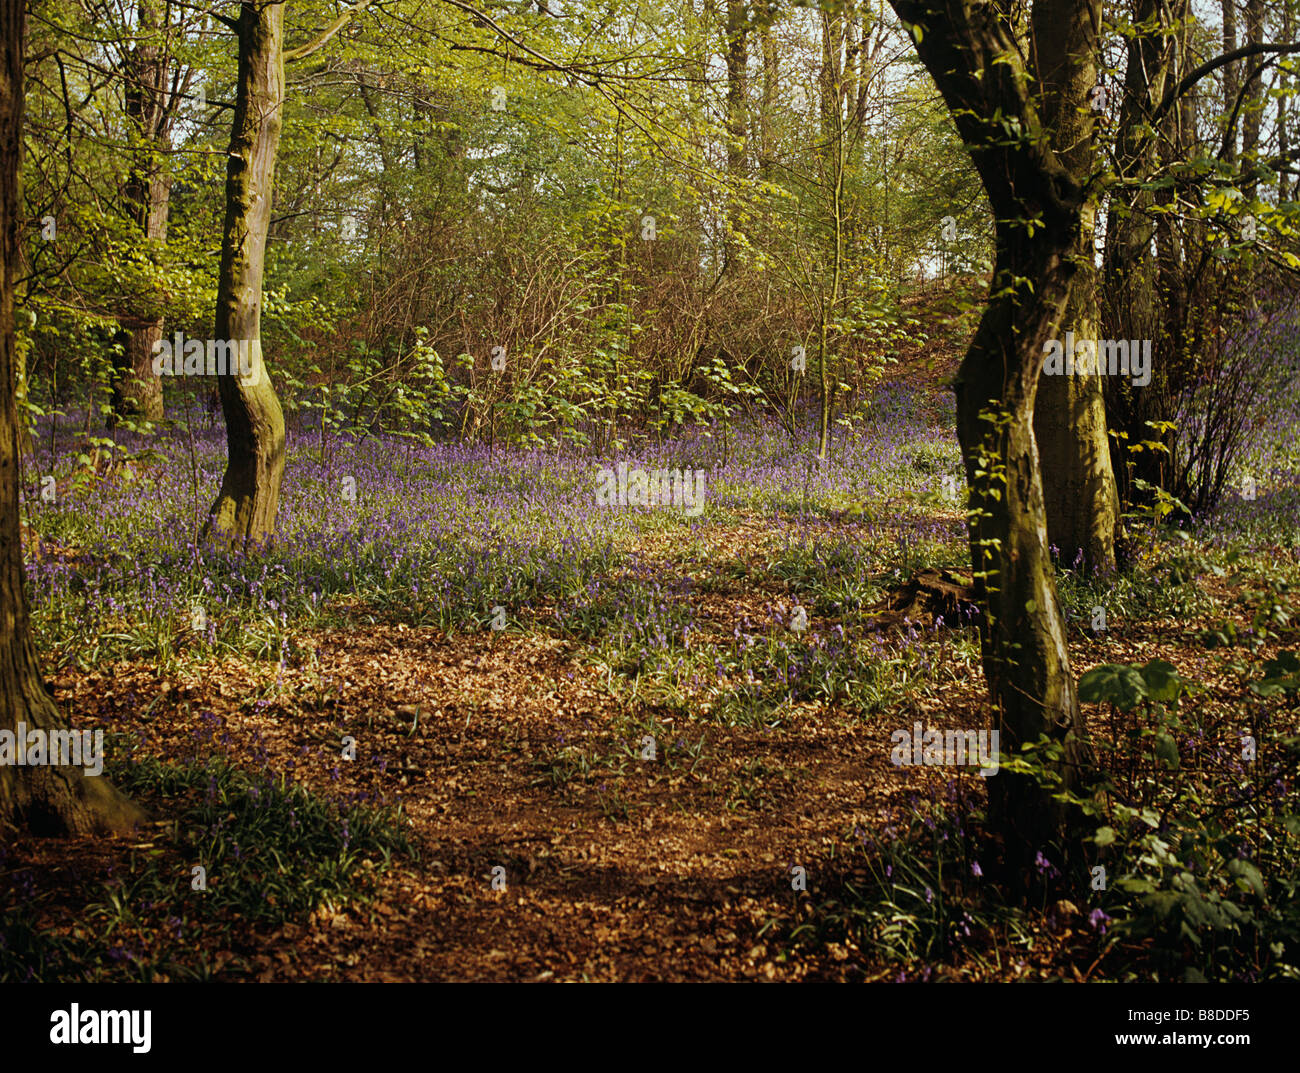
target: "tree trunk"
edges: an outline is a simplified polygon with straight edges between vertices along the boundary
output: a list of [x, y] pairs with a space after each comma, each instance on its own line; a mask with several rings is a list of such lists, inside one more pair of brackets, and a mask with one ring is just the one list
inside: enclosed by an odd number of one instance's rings
[[[1109, 444], [1102, 377], [1045, 375], [1041, 377], [1035, 409], [1034, 428], [1043, 479], [1048, 541], [1064, 567], [1108, 575], [1117, 569], [1116, 545], [1120, 527], [1120, 509]], [[1100, 332], [1095, 266], [1082, 260], [1092, 256], [1091, 224], [1087, 223], [1084, 236], [1067, 254], [1079, 264], [1062, 324], [1079, 339], [1096, 340]]]
[[779, 61], [771, 19], [762, 21], [760, 28], [760, 41], [762, 57], [762, 87], [758, 123], [758, 153], [759, 177], [765, 181], [770, 181], [772, 174], [772, 165], [776, 151], [772, 121], [772, 113], [779, 85]]
[[[1233, 116], [1233, 111], [1240, 88], [1240, 61], [1233, 61], [1223, 66], [1223, 91], [1224, 95], [1223, 112], [1225, 123], [1232, 124], [1227, 133], [1224, 160], [1228, 163], [1234, 162], [1236, 158], [1237, 136]], [[1224, 55], [1233, 51], [1237, 48], [1237, 11], [1236, 0], [1221, 0], [1222, 24], [1222, 44]]]
[[[970, 490], [970, 546], [975, 585], [987, 615], [982, 640], [983, 663], [991, 694], [1001, 713], [1002, 748], [1011, 755], [1043, 736], [1067, 742], [1067, 759], [1061, 774], [1067, 786], [1078, 786], [1077, 775], [1087, 756], [1048, 545], [1039, 456], [1032, 421], [1045, 340], [1057, 335], [1070, 296], [1073, 242], [1059, 228], [1054, 236], [1035, 235], [1034, 243], [1008, 243], [998, 252], [993, 289], [1007, 292], [990, 303], [959, 371], [956, 386], [959, 436]], [[990, 817], [1006, 836], [1015, 867], [1023, 870], [1034, 853], [1062, 836], [1066, 821], [1062, 807], [1030, 778], [1003, 771], [990, 782]]]
[[[1247, 168], [1247, 174], [1242, 184], [1242, 193], [1248, 201], [1255, 197], [1258, 186], [1257, 162], [1264, 107], [1264, 81], [1262, 71], [1255, 71], [1244, 88], [1242, 108], [1242, 137], [1241, 152]], [[1245, 11], [1245, 45], [1259, 45], [1263, 43], [1264, 9], [1263, 0], [1247, 0]]]
[[726, 118], [728, 170], [731, 176], [743, 175], [747, 158], [746, 147], [749, 126], [748, 107], [748, 36], [750, 25], [747, 7], [743, 0], [727, 0], [725, 16], [725, 60], [727, 73]]
[[[25, 31], [25, 5], [19, 0], [0, 2], [0, 37], [4, 68], [0, 81], [0, 214], [3, 263], [0, 275], [0, 730], [11, 733], [58, 730], [68, 728], [44, 686], [30, 633], [19, 526], [19, 485], [17, 377], [13, 315], [19, 248], [21, 129], [24, 101], [23, 55]], [[142, 811], [119, 793], [103, 775], [87, 776], [81, 766], [0, 764], [0, 825], [15, 825], [39, 834], [127, 833], [146, 818]]]
[[[1039, 384], [1033, 423], [1043, 480], [1048, 539], [1064, 566], [1104, 574], [1116, 569], [1116, 537], [1119, 525], [1119, 503], [1111, 461], [1101, 377], [1094, 375], [1043, 375]], [[1033, 57], [1044, 120], [1062, 164], [1075, 176], [1091, 175], [1096, 167], [1095, 116], [1089, 95], [1096, 83], [1097, 22], [1058, 20], [1048, 6], [1035, 5], [1032, 21], [1036, 49]], [[1075, 268], [1063, 326], [1078, 339], [1097, 340], [1100, 320], [1094, 247], [1096, 204], [1091, 198], [1081, 208], [1082, 227], [1070, 253]]]
[[744, 0], [726, 0], [725, 19], [723, 29], [727, 78], [726, 110], [726, 146], [728, 177], [732, 187], [726, 192], [723, 246], [724, 250], [724, 274], [732, 275], [739, 266], [741, 244], [735, 238], [743, 226], [736, 208], [739, 202], [739, 183], [747, 174], [749, 128], [748, 75], [750, 15]]
[[[1284, 67], [1279, 71], [1275, 126], [1278, 133], [1278, 156], [1283, 161], [1287, 160], [1289, 153], [1289, 136], [1288, 132], [1291, 92], [1291, 77]], [[1278, 166], [1276, 196], [1278, 203], [1288, 200], [1287, 163], [1283, 163]], [[1292, 41], [1292, 13], [1289, 5], [1283, 4], [1282, 9], [1281, 41]]]
[[[1003, 752], [1013, 755], [1042, 737], [1065, 744], [1062, 761], [1048, 764], [1066, 788], [1077, 788], [1091, 759], [1078, 706], [1047, 542], [1042, 484], [1033, 425], [1034, 404], [1047, 341], [1058, 334], [1077, 270], [1076, 252], [1083, 228], [1084, 191], [1053, 151], [1030, 91], [1031, 80], [998, 5], [964, 0], [890, 0], [895, 11], [912, 30], [919, 56], [936, 82], [986, 189], [996, 222], [996, 259], [991, 298], [956, 379], [958, 430], [970, 492], [969, 538], [974, 581], [986, 618], [981, 644], [984, 670], [999, 717]], [[1068, 847], [1070, 835], [1066, 809], [1034, 778], [1004, 770], [989, 780], [990, 818], [1003, 835], [1013, 878], [1023, 880], [1035, 853], [1055, 843]], [[1069, 24], [1066, 39], [1077, 39], [1096, 12], [1089, 0], [1041, 0], [1044, 18]]]
[[114, 341], [117, 346], [113, 358], [114, 368], [108, 428], [113, 429], [122, 419], [129, 418], [156, 421], [161, 420], [164, 414], [161, 379], [153, 372], [154, 345], [163, 337], [163, 322], [161, 318], [145, 324], [125, 327], [116, 334]]
[[246, 344], [251, 366], [247, 377], [236, 372], [219, 377], [220, 396], [227, 428], [228, 464], [203, 536], [232, 549], [249, 550], [273, 536], [286, 454], [286, 430], [281, 406], [261, 356], [260, 317], [265, 246], [271, 213], [272, 190], [284, 99], [284, 73], [282, 52], [283, 0], [244, 0], [238, 20], [239, 78], [227, 173], [226, 210], [215, 329], [216, 339]]
[[[1168, 433], [1156, 433], [1147, 423], [1172, 417], [1161, 403], [1164, 364], [1173, 344], [1165, 325], [1182, 326], [1165, 311], [1159, 288], [1159, 270], [1151, 246], [1157, 232], [1158, 201], [1173, 194], [1153, 190], [1147, 182], [1159, 166], [1159, 149], [1152, 146], [1148, 132], [1151, 113], [1171, 82], [1176, 82], [1182, 59], [1176, 36], [1186, 10], [1186, 0], [1176, 0], [1172, 7], [1157, 0], [1140, 0], [1135, 22], [1156, 28], [1128, 40], [1125, 88], [1114, 141], [1119, 181], [1110, 198], [1103, 263], [1102, 331], [1110, 338], [1153, 340], [1152, 381], [1146, 388], [1136, 388], [1122, 380], [1107, 379], [1104, 388], [1108, 425], [1128, 438], [1112, 444], [1112, 462], [1124, 504], [1140, 501], [1136, 480], [1164, 487], [1167, 455], [1150, 449], [1131, 454], [1127, 448], [1145, 441], [1169, 441]], [[1178, 118], [1170, 113], [1161, 123], [1167, 129]]]
[[[170, 132], [175, 102], [169, 99], [168, 72], [171, 56], [156, 38], [162, 29], [156, 8], [149, 0], [140, 0], [137, 29], [141, 39], [124, 59], [125, 110], [129, 128], [137, 141], [131, 148], [136, 159], [123, 190], [128, 214], [139, 229], [147, 245], [166, 242], [171, 181], [161, 168], [161, 154], [170, 147]], [[153, 371], [153, 345], [162, 338], [163, 318], [150, 315], [143, 318], [127, 316], [117, 339], [120, 349], [115, 353], [110, 428], [122, 417], [158, 421], [163, 417], [162, 381]]]
[[818, 314], [820, 403], [817, 459], [823, 463], [828, 459], [839, 369], [835, 367], [833, 342], [836, 332], [833, 324], [838, 310], [843, 268], [844, 180], [845, 162], [844, 69], [845, 37], [848, 27], [844, 15], [822, 12], [823, 60], [820, 78], [819, 109], [821, 131], [820, 174], [826, 186], [829, 215], [829, 279], [821, 291]]

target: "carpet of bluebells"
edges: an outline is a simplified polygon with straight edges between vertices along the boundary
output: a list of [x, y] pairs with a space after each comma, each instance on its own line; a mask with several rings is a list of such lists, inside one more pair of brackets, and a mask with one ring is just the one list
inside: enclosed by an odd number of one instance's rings
[[[692, 529], [730, 523], [742, 516], [792, 519], [790, 546], [808, 546], [835, 573], [860, 576], [892, 567], [899, 573], [936, 556], [957, 566], [962, 556], [959, 514], [938, 521], [916, 517], [916, 504], [943, 498], [943, 476], [958, 474], [959, 458], [946, 408], [899, 386], [881, 391], [865, 421], [840, 440], [828, 464], [811, 464], [810, 440], [768, 428], [746, 429], [723, 440], [698, 432], [608, 460], [565, 453], [442, 445], [426, 448], [378, 435], [355, 443], [292, 430], [276, 536], [264, 554], [222, 556], [198, 545], [198, 536], [224, 467], [224, 433], [219, 427], [149, 437], [119, 435], [124, 461], [105, 479], [77, 479], [76, 415], [52, 437], [48, 423], [37, 429], [35, 455], [28, 463], [26, 509], [29, 523], [56, 553], [36, 559], [29, 568], [39, 643], [61, 663], [168, 654], [179, 631], [187, 633], [200, 606], [207, 640], [272, 657], [293, 626], [360, 612], [424, 625], [482, 627], [498, 605], [512, 618], [536, 618], [566, 607], [615, 605], [621, 597], [615, 580], [643, 577], [680, 596], [686, 580], [663, 576], [660, 564], [641, 562], [634, 545], [645, 531], [668, 530], [688, 544]], [[699, 468], [706, 473], [706, 509], [698, 519], [669, 508], [600, 508], [594, 494], [597, 468], [622, 461], [645, 468]], [[825, 517], [880, 520], [877, 539], [848, 541], [826, 536]], [[51, 473], [59, 483], [54, 503], [41, 498], [41, 479]]]
[[[167, 656], [181, 634], [192, 644], [197, 608], [207, 642], [274, 658], [296, 624], [330, 623], [357, 612], [417, 624], [472, 628], [488, 624], [496, 606], [520, 622], [593, 609], [626, 616], [640, 600], [652, 609], [671, 602], [676, 630], [690, 620], [690, 592], [727, 564], [666, 572], [663, 561], [645, 561], [636, 548], [646, 532], [666, 532], [684, 550], [701, 530], [757, 517], [781, 529], [785, 550], [764, 567], [798, 593], [800, 578], [816, 578], [823, 612], [858, 609], [920, 566], [962, 567], [966, 557], [960, 509], [952, 492], [963, 484], [950, 401], [895, 383], [882, 386], [861, 421], [839, 433], [829, 462], [815, 463], [811, 429], [793, 439], [775, 426], [743, 427], [724, 437], [698, 430], [606, 460], [576, 453], [442, 444], [428, 448], [378, 434], [357, 442], [291, 430], [276, 537], [264, 554], [224, 556], [197, 544], [224, 465], [224, 432], [194, 415], [176, 431], [148, 437], [119, 434], [122, 463], [105, 479], [78, 478], [81, 418], [68, 415], [54, 436], [47, 421], [37, 428], [35, 456], [28, 460], [25, 508], [29, 524], [56, 553], [34, 559], [28, 569], [39, 645], [60, 664], [92, 664], [108, 658]], [[1254, 499], [1231, 492], [1214, 516], [1197, 522], [1197, 535], [1212, 544], [1253, 550], [1300, 547], [1297, 444], [1282, 428], [1297, 396], [1267, 408], [1274, 422], [1259, 421], [1241, 470], [1258, 474]], [[646, 468], [704, 469], [707, 505], [698, 519], [669, 508], [600, 508], [595, 501], [596, 471], [619, 462]], [[862, 582], [855, 600], [835, 600], [836, 582]], [[52, 473], [59, 484], [54, 503], [41, 496], [42, 478]], [[847, 536], [830, 523], [856, 522]]]

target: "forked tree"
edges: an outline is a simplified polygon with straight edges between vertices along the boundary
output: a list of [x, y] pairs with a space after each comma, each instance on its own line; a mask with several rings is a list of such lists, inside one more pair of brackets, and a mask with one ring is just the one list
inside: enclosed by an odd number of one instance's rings
[[[1059, 788], [1078, 789], [1092, 760], [1078, 706], [1048, 547], [1052, 511], [1045, 508], [1043, 466], [1050, 463], [1056, 493], [1078, 482], [1074, 517], [1062, 527], [1095, 565], [1104, 565], [1115, 494], [1101, 456], [1105, 433], [1094, 384], [1051, 385], [1050, 419], [1033, 428], [1047, 341], [1071, 329], [1092, 332], [1097, 321], [1092, 222], [1108, 184], [1119, 196], [1144, 197], [1137, 166], [1164, 119], [1202, 78], [1243, 58], [1300, 52], [1300, 44], [1256, 41], [1211, 59], [1175, 81], [1168, 76], [1178, 56], [1170, 44], [1179, 18], [1155, 19], [1155, 5], [1139, 2], [1134, 23], [1145, 28], [1131, 39], [1119, 145], [1120, 176], [1107, 178], [1096, 168], [1089, 110], [1103, 12], [1100, 0], [1034, 0], [1018, 10], [992, 0], [889, 0], [912, 33], [919, 55], [936, 82], [985, 188], [996, 222], [996, 259], [989, 301], [956, 379], [958, 431], [971, 492], [969, 538], [975, 580], [986, 614], [982, 657], [1007, 752], [1046, 738], [1062, 747], [1047, 768]], [[1004, 770], [990, 782], [990, 811], [1020, 863], [1051, 842], [1069, 845], [1068, 811], [1037, 778]], [[1122, 223], [1107, 239], [1107, 266], [1118, 249], [1147, 246], [1152, 232]], [[1118, 297], [1140, 305], [1131, 289]]]
[[[68, 728], [44, 686], [32, 641], [24, 588], [24, 568], [19, 526], [19, 427], [16, 398], [17, 376], [14, 330], [14, 297], [19, 265], [20, 197], [24, 88], [25, 0], [0, 0], [0, 54], [3, 58], [0, 86], [0, 247], [3, 263], [0, 273], [0, 729], [17, 734], [19, 729], [49, 731]], [[126, 833], [145, 818], [142, 811], [101, 776], [86, 776], [82, 767], [48, 765], [24, 766], [0, 765], [0, 825], [20, 826], [39, 834]]]
[[[1061, 745], [1061, 758], [1051, 766], [1065, 789], [1078, 788], [1091, 761], [1073, 679], [1048, 542], [1042, 477], [1033, 416], [1046, 342], [1060, 333], [1079, 270], [1079, 250], [1089, 237], [1090, 191], [1053, 142], [1052, 123], [1062, 109], [1043, 97], [1026, 56], [1067, 96], [1075, 96], [1076, 68], [1093, 65], [1101, 0], [1033, 0], [1026, 49], [1006, 7], [986, 0], [891, 0], [891, 6], [911, 31], [921, 59], [936, 82], [984, 186], [995, 220], [995, 265], [989, 301], [956, 378], [957, 424], [970, 493], [969, 540], [974, 579], [985, 613], [981, 658], [1001, 729], [1003, 750], [1012, 754], [1044, 737]], [[1006, 838], [1009, 863], [1020, 873], [1037, 850], [1068, 841], [1067, 809], [1035, 777], [1004, 770], [989, 780], [990, 818]]]

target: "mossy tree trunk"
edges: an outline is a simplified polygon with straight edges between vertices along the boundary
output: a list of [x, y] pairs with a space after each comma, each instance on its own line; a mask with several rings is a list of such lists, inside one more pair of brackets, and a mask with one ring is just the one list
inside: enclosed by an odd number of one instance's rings
[[[996, 256], [990, 300], [956, 377], [958, 431], [970, 492], [969, 537], [975, 584], [986, 615], [981, 656], [991, 696], [999, 713], [1002, 752], [1012, 754], [1043, 736], [1064, 744], [1062, 759], [1051, 766], [1064, 785], [1074, 788], [1091, 760], [1074, 686], [1047, 539], [1043, 489], [1032, 419], [1046, 341], [1059, 332], [1077, 272], [1076, 252], [1082, 232], [1086, 192], [1053, 151], [1015, 35], [1000, 6], [978, 0], [890, 0], [898, 16], [912, 28], [919, 56], [936, 81], [987, 192], [996, 222]], [[988, 780], [991, 819], [1005, 838], [1008, 865], [1023, 877], [1036, 851], [1070, 841], [1067, 810], [1033, 778], [1003, 770]], [[1083, 21], [1100, 18], [1099, 4], [1082, 0], [1036, 0], [1044, 19], [1070, 23], [1075, 38]]]
[[161, 381], [152, 369], [154, 346], [162, 337], [164, 321], [160, 318], [144, 323], [130, 321], [118, 332], [114, 341], [120, 348], [113, 356], [114, 367], [108, 428], [113, 429], [123, 419], [158, 421], [164, 416], [163, 398]]
[[210, 511], [203, 538], [233, 549], [252, 550], [273, 536], [286, 454], [286, 428], [282, 410], [262, 357], [260, 321], [265, 246], [270, 222], [273, 184], [285, 93], [282, 45], [284, 4], [271, 2], [242, 2], [236, 27], [239, 43], [238, 87], [227, 171], [226, 208], [215, 330], [217, 340], [247, 341], [252, 371], [245, 377], [236, 372], [219, 378], [220, 395], [227, 428], [228, 460], [219, 494]]
[[[1043, 481], [1048, 540], [1066, 567], [1107, 574], [1115, 571], [1120, 508], [1109, 444], [1102, 377], [1098, 375], [1041, 376], [1033, 419]], [[1092, 176], [1096, 169], [1095, 126], [1098, 119], [1091, 94], [1098, 81], [1096, 61], [1098, 24], [1090, 20], [1060, 20], [1051, 5], [1035, 4], [1031, 23], [1036, 48], [1032, 56], [1043, 120], [1061, 163], [1074, 177]], [[1075, 267], [1062, 329], [1083, 340], [1097, 340], [1100, 330], [1095, 244], [1096, 201], [1089, 196], [1081, 206], [1081, 226], [1069, 255]]]
[[[23, 55], [25, 31], [25, 7], [21, 0], [0, 1], [0, 51], [4, 68], [0, 75], [0, 214], [3, 263], [0, 275], [0, 731], [66, 729], [66, 725], [44, 686], [31, 636], [24, 586], [24, 568], [19, 529], [19, 423], [16, 396], [18, 380], [14, 327], [14, 292], [18, 274], [21, 155], [24, 96]], [[15, 825], [39, 834], [127, 833], [146, 818], [142, 811], [116, 790], [103, 775], [86, 776], [82, 767], [0, 765], [0, 826]]]

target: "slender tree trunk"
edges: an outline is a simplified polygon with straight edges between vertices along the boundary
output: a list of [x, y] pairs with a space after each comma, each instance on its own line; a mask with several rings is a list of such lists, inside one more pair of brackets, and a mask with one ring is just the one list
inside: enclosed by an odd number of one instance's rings
[[772, 113], [779, 84], [779, 61], [771, 20], [765, 20], [760, 26], [760, 41], [762, 56], [762, 81], [761, 100], [758, 121], [758, 152], [759, 174], [763, 180], [771, 180], [772, 164], [776, 151], [772, 128]]
[[[1291, 96], [1290, 91], [1291, 76], [1284, 69], [1279, 72], [1275, 128], [1278, 133], [1278, 156], [1285, 161], [1289, 152], [1289, 136], [1288, 127]], [[1289, 4], [1282, 4], [1282, 14], [1281, 41], [1292, 41], [1292, 13]], [[1285, 163], [1278, 167], [1277, 188], [1277, 199], [1279, 203], [1288, 199], [1287, 172]]]
[[[18, 267], [24, 69], [25, 7], [22, 0], [1, 0], [0, 11], [0, 56], [4, 57], [0, 81], [0, 214], [3, 263], [0, 278], [0, 728], [7, 736], [68, 729], [43, 684], [32, 640], [24, 587], [24, 569], [19, 529], [19, 479], [17, 381], [14, 329], [14, 291]], [[142, 811], [118, 792], [103, 775], [87, 776], [83, 767], [53, 765], [19, 766], [13, 763], [16, 740], [10, 743], [9, 762], [0, 765], [0, 826], [13, 825], [41, 834], [127, 833], [146, 818]]]
[[[1048, 538], [1064, 565], [1105, 573], [1115, 571], [1119, 503], [1111, 461], [1101, 375], [1043, 375], [1038, 390], [1033, 422], [1043, 480]], [[1091, 175], [1096, 165], [1094, 116], [1089, 95], [1097, 81], [1096, 53], [1101, 4], [1096, 3], [1096, 20], [1059, 20], [1049, 7], [1035, 5], [1032, 23], [1035, 51], [1033, 58], [1044, 119], [1062, 164], [1075, 176]], [[1082, 226], [1070, 254], [1075, 268], [1063, 327], [1078, 339], [1097, 340], [1100, 324], [1094, 246], [1096, 204], [1090, 199], [1081, 208]]]
[[733, 175], [742, 174], [746, 162], [746, 145], [748, 134], [748, 47], [749, 17], [746, 4], [741, 0], [726, 0], [725, 31], [727, 83], [727, 148], [729, 172]]
[[[1233, 110], [1240, 87], [1240, 61], [1235, 61], [1225, 65], [1223, 69], [1223, 87], [1224, 97], [1223, 112], [1226, 122], [1230, 122]], [[1224, 55], [1237, 49], [1237, 0], [1221, 0], [1222, 24], [1222, 44]], [[1236, 160], [1237, 138], [1235, 127], [1228, 134], [1224, 159], [1230, 163]]]
[[824, 463], [829, 457], [832, 421], [838, 373], [833, 364], [833, 319], [837, 311], [842, 275], [843, 227], [843, 140], [840, 136], [836, 141], [836, 157], [831, 204], [832, 209], [833, 243], [831, 274], [828, 291], [822, 295], [819, 322], [819, 369], [821, 393], [819, 424], [818, 459]]
[[[1172, 8], [1160, 0], [1140, 0], [1135, 21], [1141, 25], [1158, 25], [1159, 31], [1136, 35], [1128, 42], [1125, 87], [1114, 143], [1120, 182], [1110, 197], [1103, 264], [1102, 332], [1114, 339], [1153, 340], [1152, 382], [1139, 389], [1121, 379], [1107, 378], [1104, 387], [1108, 425], [1128, 438], [1112, 445], [1112, 462], [1124, 504], [1141, 500], [1135, 481], [1142, 480], [1153, 486], [1163, 486], [1164, 453], [1148, 450], [1130, 455], [1125, 446], [1167, 437], [1153, 431], [1146, 422], [1171, 418], [1160, 404], [1163, 359], [1172, 344], [1165, 327], [1172, 322], [1162, 308], [1157, 260], [1151, 249], [1156, 232], [1158, 194], [1146, 183], [1158, 166], [1159, 158], [1146, 133], [1151, 112], [1181, 68], [1177, 31], [1186, 12], [1186, 0], [1176, 0]], [[1166, 128], [1177, 117], [1166, 116]]]
[[843, 197], [845, 162], [844, 69], [845, 35], [848, 28], [844, 14], [822, 13], [823, 61], [820, 83], [821, 153], [820, 172], [825, 183], [830, 217], [830, 279], [821, 294], [818, 320], [820, 401], [818, 436], [818, 461], [828, 460], [838, 373], [833, 361], [834, 320], [837, 313], [841, 286], [844, 236], [844, 201]]
[[[141, 38], [124, 61], [125, 111], [135, 142], [131, 149], [136, 159], [123, 191], [128, 213], [148, 244], [166, 242], [171, 180], [162, 170], [160, 154], [169, 147], [173, 102], [169, 100], [168, 73], [171, 58], [156, 36], [162, 31], [157, 9], [151, 0], [142, 0], [138, 5], [137, 31]], [[163, 319], [155, 316], [127, 316], [117, 339], [121, 349], [115, 353], [110, 428], [118, 418], [133, 417], [155, 422], [163, 417], [162, 381], [153, 371], [153, 347], [162, 337]]]
[[[726, 142], [728, 177], [734, 185], [747, 175], [749, 127], [748, 90], [748, 71], [750, 16], [745, 0], [726, 0], [724, 28], [725, 62], [727, 75], [726, 114]], [[741, 245], [736, 241], [735, 234], [742, 226], [736, 213], [737, 187], [733, 186], [727, 194], [724, 227], [724, 261], [726, 274], [733, 273], [738, 266]]]
[[[1258, 187], [1258, 177], [1254, 170], [1258, 154], [1264, 107], [1264, 81], [1262, 73], [1256, 73], [1245, 86], [1242, 108], [1242, 155], [1249, 173], [1242, 184], [1243, 195], [1248, 199], [1253, 199]], [[1247, 0], [1245, 11], [1245, 40], [1243, 44], [1258, 45], [1263, 43], [1264, 6], [1263, 0]]]
[[286, 431], [282, 409], [262, 358], [260, 324], [265, 246], [271, 213], [272, 192], [284, 97], [283, 39], [283, 0], [246, 0], [241, 4], [238, 26], [239, 48], [239, 79], [227, 174], [226, 210], [215, 329], [216, 339], [247, 343], [251, 373], [219, 376], [220, 395], [227, 428], [228, 462], [218, 497], [211, 509], [204, 537], [232, 548], [250, 549], [273, 536], [286, 454]]

